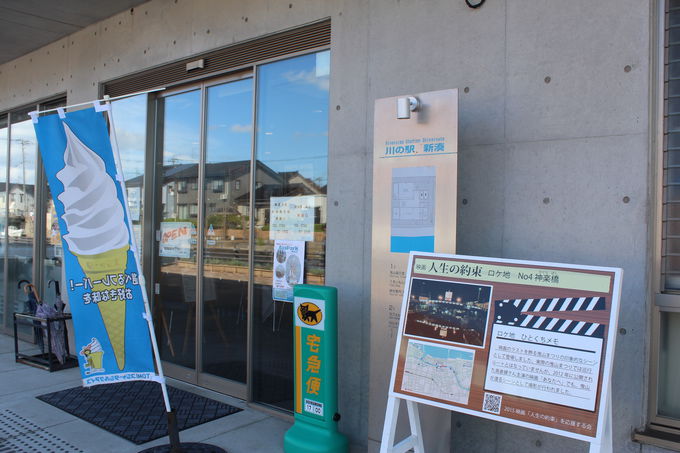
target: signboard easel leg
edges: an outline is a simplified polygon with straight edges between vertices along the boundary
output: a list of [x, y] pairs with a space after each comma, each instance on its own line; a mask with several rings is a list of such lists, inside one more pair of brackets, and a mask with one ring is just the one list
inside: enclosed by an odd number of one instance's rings
[[591, 442], [590, 445], [589, 453], [613, 453], [612, 423], [611, 391], [608, 391], [606, 398], [606, 409], [604, 427], [600, 443]]
[[425, 453], [424, 448], [418, 408], [417, 403], [409, 400], [405, 400], [407, 408], [411, 434], [397, 444], [394, 444], [398, 417], [401, 399], [393, 396], [389, 396], [388, 400], [381, 444], [380, 453], [404, 453], [412, 448], [415, 453]]

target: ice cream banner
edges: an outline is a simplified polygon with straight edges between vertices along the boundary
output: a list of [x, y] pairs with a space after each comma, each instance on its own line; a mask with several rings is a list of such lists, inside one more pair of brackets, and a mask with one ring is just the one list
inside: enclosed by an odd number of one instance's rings
[[135, 260], [121, 183], [116, 168], [112, 147], [103, 113], [92, 109], [35, 117], [34, 124], [47, 177], [58, 216], [64, 250], [65, 286], [73, 317], [76, 348], [84, 386], [135, 380], [157, 380], [154, 368], [152, 351], [142, 291], [142, 279]]

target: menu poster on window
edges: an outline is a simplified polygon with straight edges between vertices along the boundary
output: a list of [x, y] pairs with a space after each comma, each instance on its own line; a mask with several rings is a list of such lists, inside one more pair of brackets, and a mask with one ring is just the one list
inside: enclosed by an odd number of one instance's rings
[[622, 269], [412, 252], [409, 260], [390, 387], [390, 395], [456, 411], [587, 441], [600, 437], [604, 422], [606, 399], [610, 383], [621, 287]]
[[191, 250], [193, 224], [190, 222], [161, 222], [160, 231], [160, 236], [159, 255], [165, 257], [190, 258]]
[[296, 197], [271, 197], [270, 204], [270, 240], [314, 241], [314, 217], [315, 197], [311, 196], [298, 196]]
[[276, 240], [274, 248], [273, 279], [273, 287], [272, 289], [273, 299], [286, 302], [294, 302], [293, 289], [295, 285], [303, 283], [304, 273], [304, 261], [305, 241], [290, 241]]

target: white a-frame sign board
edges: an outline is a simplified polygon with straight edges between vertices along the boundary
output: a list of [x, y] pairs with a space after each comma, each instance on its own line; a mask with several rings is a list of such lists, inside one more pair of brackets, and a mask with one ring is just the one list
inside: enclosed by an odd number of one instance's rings
[[[420, 403], [589, 442], [591, 452], [612, 452], [610, 385], [622, 279], [622, 269], [454, 255], [410, 252], [381, 447], [381, 453], [414, 451], [424, 453], [418, 409]], [[396, 424], [401, 400], [406, 401], [411, 434], [395, 445]]]

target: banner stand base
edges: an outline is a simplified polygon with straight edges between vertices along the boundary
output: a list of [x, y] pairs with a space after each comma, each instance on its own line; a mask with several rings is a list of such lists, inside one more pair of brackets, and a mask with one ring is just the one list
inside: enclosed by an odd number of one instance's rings
[[[182, 453], [227, 453], [227, 451], [219, 447], [213, 445], [201, 443], [183, 443], [179, 445]], [[170, 444], [166, 445], [161, 445], [142, 450], [138, 453], [175, 453]]]
[[170, 442], [169, 444], [157, 446], [142, 450], [138, 453], [227, 453], [227, 451], [219, 447], [213, 445], [201, 443], [180, 443], [179, 432], [177, 425], [176, 415], [174, 410], [166, 412], [168, 420], [168, 435]]
[[179, 431], [177, 425], [176, 414], [174, 410], [171, 410], [166, 413], [168, 421], [168, 434], [170, 442], [171, 449], [171, 453], [182, 453], [182, 449], [180, 445]]
[[400, 405], [402, 399], [395, 396], [389, 395], [388, 400], [382, 438], [381, 442], [380, 453], [404, 453], [412, 449], [416, 453], [425, 453], [418, 408], [418, 403], [409, 400], [405, 400], [407, 408], [411, 434], [395, 445], [396, 428]]

